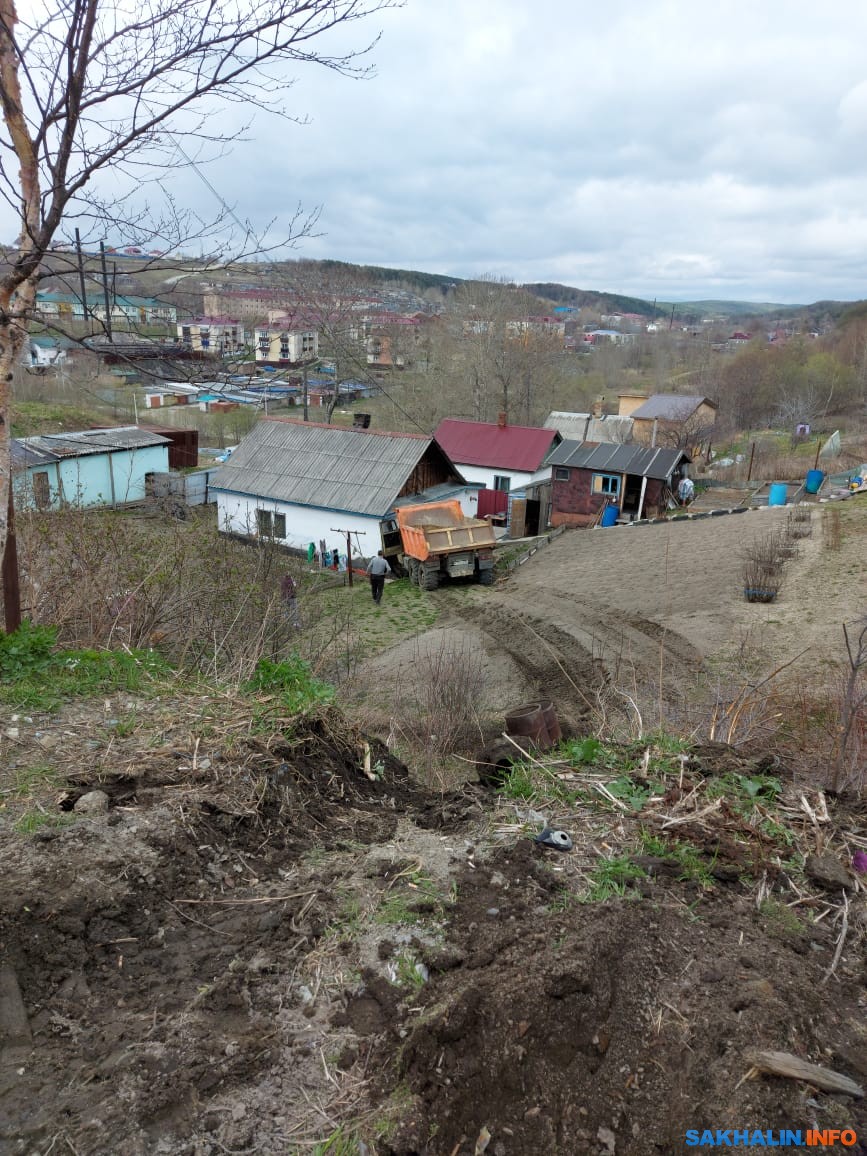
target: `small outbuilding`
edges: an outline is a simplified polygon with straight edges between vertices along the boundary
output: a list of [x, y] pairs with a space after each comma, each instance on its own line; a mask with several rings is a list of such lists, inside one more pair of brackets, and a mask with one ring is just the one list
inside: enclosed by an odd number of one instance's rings
[[104, 506], [115, 507], [144, 500], [148, 495], [149, 480], [155, 473], [168, 471], [169, 438], [137, 427], [121, 427], [45, 435], [13, 440], [11, 449], [16, 503], [38, 509], [58, 509], [66, 506], [83, 507]]
[[620, 517], [632, 520], [655, 515], [664, 510], [690, 460], [685, 451], [641, 446], [569, 441], [565, 440], [551, 453], [549, 460], [552, 470], [551, 525], [584, 526], [595, 523], [606, 505], [616, 507]]

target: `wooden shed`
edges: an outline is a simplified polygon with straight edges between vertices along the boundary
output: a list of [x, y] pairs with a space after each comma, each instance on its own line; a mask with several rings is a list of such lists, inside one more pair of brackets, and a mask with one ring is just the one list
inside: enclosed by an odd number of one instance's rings
[[615, 505], [621, 517], [636, 519], [655, 515], [665, 509], [668, 495], [675, 490], [689, 458], [685, 451], [620, 444], [564, 441], [550, 454], [549, 461], [552, 468], [552, 525], [583, 526], [595, 523], [606, 505]]

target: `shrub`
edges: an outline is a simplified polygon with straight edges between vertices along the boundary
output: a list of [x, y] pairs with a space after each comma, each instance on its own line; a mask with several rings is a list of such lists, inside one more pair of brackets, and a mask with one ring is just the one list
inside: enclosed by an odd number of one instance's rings
[[246, 684], [245, 689], [254, 692], [276, 692], [291, 712], [297, 713], [318, 703], [330, 702], [334, 694], [333, 687], [312, 675], [308, 664], [294, 654], [287, 659], [276, 662], [266, 659], [260, 659], [252, 677]]

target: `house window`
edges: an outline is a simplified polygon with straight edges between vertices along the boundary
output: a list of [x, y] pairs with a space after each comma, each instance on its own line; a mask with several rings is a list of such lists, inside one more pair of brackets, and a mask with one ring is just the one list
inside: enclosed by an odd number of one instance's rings
[[503, 492], [509, 492], [510, 488], [510, 476], [501, 476], [495, 475], [493, 483], [493, 489]]
[[594, 474], [592, 481], [592, 492], [595, 494], [602, 494], [615, 497], [619, 497], [620, 491], [621, 479], [619, 475], [598, 474]]
[[561, 467], [555, 467], [553, 473], [554, 480], [561, 481], [569, 481], [572, 472], [567, 468]]
[[257, 531], [260, 537], [264, 537], [286, 539], [286, 519], [284, 514], [277, 513], [263, 509], [256, 509]]

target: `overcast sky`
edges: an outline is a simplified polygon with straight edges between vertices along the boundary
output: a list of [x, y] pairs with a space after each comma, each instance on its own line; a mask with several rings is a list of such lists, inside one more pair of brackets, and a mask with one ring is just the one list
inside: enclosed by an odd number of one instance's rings
[[[297, 203], [322, 207], [321, 236], [302, 242], [296, 254], [469, 276], [488, 273], [671, 300], [704, 297], [790, 302], [867, 297], [867, 4], [862, 0], [762, 0], [717, 0], [619, 0], [611, 6], [585, 0], [409, 0], [404, 8], [379, 14], [352, 32], [357, 44], [380, 28], [383, 36], [371, 55], [377, 77], [358, 83], [312, 67], [300, 70], [287, 102], [311, 122], [302, 127], [259, 116], [249, 141], [236, 144], [228, 160], [208, 166], [207, 176], [241, 216], [260, 224], [276, 216], [280, 225]], [[192, 173], [176, 175], [176, 191], [209, 211], [214, 199]]]

